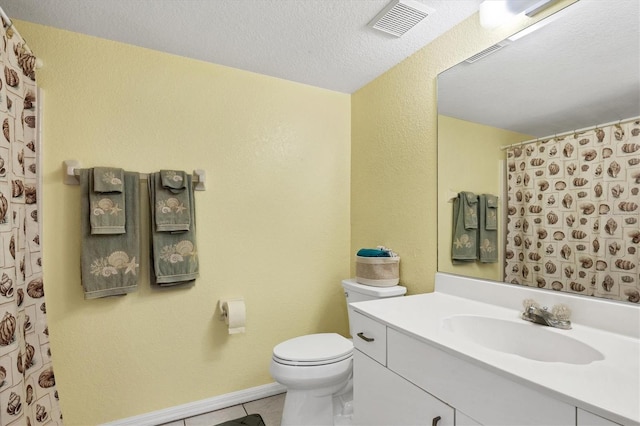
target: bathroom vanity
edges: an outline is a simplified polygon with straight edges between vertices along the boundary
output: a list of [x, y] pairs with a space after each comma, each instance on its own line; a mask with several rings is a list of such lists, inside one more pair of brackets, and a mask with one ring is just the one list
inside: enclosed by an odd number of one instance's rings
[[[434, 293], [352, 304], [355, 316], [352, 320], [356, 334], [354, 338], [354, 424], [365, 425], [614, 425], [640, 425], [640, 306], [557, 293], [438, 273]], [[573, 310], [571, 330], [561, 330], [521, 320], [522, 300], [532, 297], [546, 307], [562, 302]], [[611, 318], [605, 325], [596, 323], [597, 318]]]

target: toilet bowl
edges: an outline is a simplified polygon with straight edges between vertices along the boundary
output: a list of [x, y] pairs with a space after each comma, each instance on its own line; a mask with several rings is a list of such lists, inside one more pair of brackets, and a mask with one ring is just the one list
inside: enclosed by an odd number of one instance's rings
[[349, 382], [352, 371], [353, 345], [351, 341], [335, 333], [321, 333], [302, 336], [285, 341], [274, 348], [270, 372], [276, 381], [287, 387], [281, 425], [334, 425], [334, 415], [350, 415], [344, 412], [344, 407], [338, 407], [338, 412], [334, 413], [334, 398], [350, 391]]
[[[270, 368], [270, 372], [275, 381], [287, 387], [281, 425], [286, 426], [350, 425], [351, 421], [353, 392], [352, 384], [353, 342], [337, 333], [320, 333], [296, 337], [283, 342], [274, 347]], [[406, 294], [406, 288], [401, 286], [383, 287], [373, 287], [356, 283], [354, 279], [342, 281], [348, 303], [390, 297], [397, 297]], [[349, 317], [352, 308], [348, 305]]]

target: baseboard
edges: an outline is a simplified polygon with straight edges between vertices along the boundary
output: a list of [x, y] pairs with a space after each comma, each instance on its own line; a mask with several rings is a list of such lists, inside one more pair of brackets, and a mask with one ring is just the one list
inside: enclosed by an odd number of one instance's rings
[[263, 385], [210, 398], [160, 410], [153, 412], [123, 419], [103, 424], [106, 426], [154, 426], [194, 416], [240, 404], [267, 397], [282, 393], [286, 391], [286, 387], [275, 382], [269, 384]]

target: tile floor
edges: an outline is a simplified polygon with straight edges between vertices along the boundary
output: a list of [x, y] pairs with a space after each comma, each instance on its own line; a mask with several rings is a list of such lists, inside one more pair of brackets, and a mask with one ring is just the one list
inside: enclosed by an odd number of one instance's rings
[[253, 401], [204, 414], [168, 423], [161, 426], [213, 426], [226, 421], [240, 418], [249, 414], [260, 414], [266, 425], [267, 426], [280, 426], [285, 393], [276, 395]]

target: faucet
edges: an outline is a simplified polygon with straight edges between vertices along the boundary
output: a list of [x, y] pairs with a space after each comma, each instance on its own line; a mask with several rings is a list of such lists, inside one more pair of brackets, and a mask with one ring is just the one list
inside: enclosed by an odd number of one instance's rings
[[538, 303], [531, 299], [526, 299], [523, 301], [524, 311], [521, 316], [523, 320], [529, 321], [535, 323], [557, 328], [566, 330], [571, 328], [571, 323], [569, 319], [571, 315], [571, 311], [569, 307], [563, 304], [554, 305], [550, 312], [547, 306], [541, 308]]

